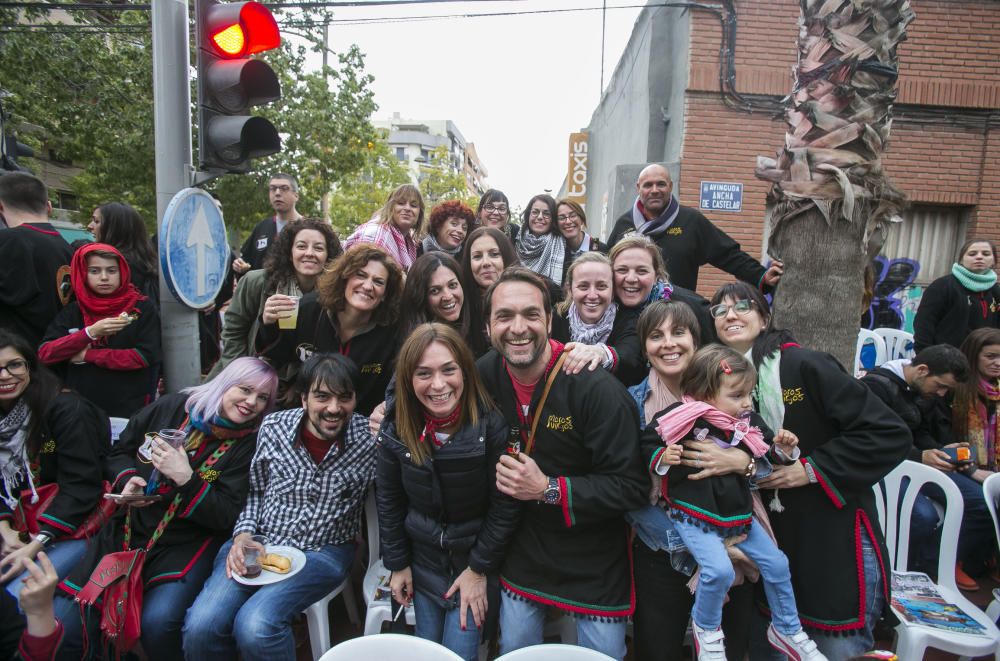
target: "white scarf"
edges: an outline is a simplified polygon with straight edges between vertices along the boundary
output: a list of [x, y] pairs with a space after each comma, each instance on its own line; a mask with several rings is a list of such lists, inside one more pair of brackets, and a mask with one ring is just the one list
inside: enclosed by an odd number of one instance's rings
[[0, 475], [3, 483], [0, 498], [13, 511], [18, 504], [19, 496], [16, 490], [26, 477], [32, 492], [32, 503], [37, 502], [38, 498], [27, 464], [26, 446], [31, 420], [31, 411], [25, 400], [21, 398], [8, 414], [0, 420]]
[[567, 313], [567, 318], [569, 323], [571, 340], [583, 344], [592, 345], [605, 343], [610, 335], [616, 316], [617, 306], [614, 302], [610, 303], [600, 319], [592, 324], [585, 323], [580, 317], [576, 303], [572, 301]]

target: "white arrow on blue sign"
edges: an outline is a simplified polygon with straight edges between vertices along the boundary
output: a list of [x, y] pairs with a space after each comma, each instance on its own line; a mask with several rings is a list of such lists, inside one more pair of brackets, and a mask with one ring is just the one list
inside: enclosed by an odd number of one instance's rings
[[203, 190], [196, 188], [186, 188], [177, 193], [167, 207], [159, 232], [159, 253], [161, 268], [168, 287], [177, 300], [187, 306], [196, 309], [203, 309], [212, 305], [222, 285], [228, 264], [230, 250], [222, 217], [212, 197]]

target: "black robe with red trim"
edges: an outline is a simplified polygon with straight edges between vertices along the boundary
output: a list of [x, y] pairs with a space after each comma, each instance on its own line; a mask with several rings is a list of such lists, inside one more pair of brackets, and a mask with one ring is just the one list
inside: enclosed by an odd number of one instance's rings
[[[802, 625], [816, 632], [849, 634], [861, 631], [865, 624], [860, 533], [864, 527], [874, 543], [882, 569], [883, 585], [888, 603], [888, 560], [875, 509], [873, 486], [905, 459], [912, 442], [910, 432], [899, 418], [859, 380], [849, 375], [831, 355], [789, 345], [781, 354], [780, 375], [785, 411], [783, 427], [798, 435], [802, 461], [812, 465], [819, 483], [779, 491], [784, 512], [768, 512], [779, 546], [789, 559], [794, 592]], [[771, 502], [773, 490], [762, 492], [763, 503]], [[766, 603], [760, 591], [760, 603]]]
[[[531, 501], [525, 503], [520, 524], [509, 545], [501, 573], [501, 585], [513, 596], [562, 609], [573, 614], [596, 618], [625, 618], [635, 610], [628, 531], [623, 514], [645, 504], [649, 480], [639, 454], [637, 409], [624, 387], [605, 370], [569, 375], [562, 373], [556, 377], [543, 409], [534, 415], [540, 416], [531, 456], [546, 475], [558, 478], [564, 499], [560, 506]], [[521, 423], [515, 393], [503, 359], [493, 349], [476, 363], [482, 379], [511, 429], [512, 438], [520, 438]], [[544, 388], [544, 376], [535, 387], [531, 407], [534, 412]]]
[[[121, 331], [110, 336], [92, 340], [86, 335], [82, 313], [76, 301], [69, 303], [56, 317], [48, 328], [39, 351], [39, 359], [48, 366], [59, 366], [65, 383], [101, 408], [109, 416], [129, 418], [154, 399], [162, 354], [161, 345], [160, 319], [155, 303], [148, 298], [137, 302], [138, 317]], [[83, 364], [72, 363], [72, 358], [84, 348], [88, 349]]]
[[273, 364], [280, 374], [285, 374], [284, 366], [291, 366], [290, 375], [297, 374], [299, 365], [315, 353], [340, 353], [354, 361], [360, 372], [360, 380], [355, 385], [358, 413], [368, 417], [374, 408], [385, 400], [386, 390], [393, 372], [401, 341], [398, 325], [374, 325], [345, 343], [340, 340], [338, 330], [329, 312], [320, 305], [316, 292], [311, 292], [300, 299], [297, 325], [296, 329], [280, 330], [276, 324], [266, 325], [260, 324], [256, 340], [256, 352]]
[[[236, 520], [244, 505], [249, 487], [249, 467], [256, 448], [256, 432], [237, 440], [202, 478], [197, 469], [223, 442], [210, 436], [190, 461], [194, 471], [190, 480], [179, 489], [170, 489], [163, 500], [141, 508], [131, 508], [131, 549], [144, 548], [178, 491], [182, 497], [175, 515], [148, 555], [143, 570], [143, 579], [147, 588], [182, 578], [198, 560], [206, 555], [211, 558], [231, 535]], [[124, 429], [105, 466], [106, 478], [112, 483], [114, 492], [120, 492], [130, 477], [138, 475], [148, 481], [153, 466], [139, 458], [138, 451], [147, 433], [166, 428], [180, 428], [187, 416], [184, 410], [187, 395], [179, 393], [164, 396], [135, 415]], [[125, 512], [129, 509], [123, 506], [112, 520], [92, 540], [83, 559], [58, 587], [74, 596], [88, 579], [94, 568], [105, 554], [123, 550]]]

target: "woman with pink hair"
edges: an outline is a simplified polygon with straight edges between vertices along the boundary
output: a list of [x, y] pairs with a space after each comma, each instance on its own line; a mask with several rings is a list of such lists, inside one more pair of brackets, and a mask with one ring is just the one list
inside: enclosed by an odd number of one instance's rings
[[101, 645], [101, 634], [119, 647], [121, 632], [98, 631], [101, 609], [111, 607], [111, 598], [89, 604], [85, 588], [105, 554], [146, 548], [141, 571], [144, 590], [141, 600], [141, 642], [148, 659], [182, 659], [181, 632], [184, 616], [212, 570], [212, 562], [222, 542], [228, 539], [247, 493], [250, 463], [256, 448], [257, 431], [264, 415], [273, 407], [277, 385], [276, 373], [267, 363], [257, 358], [237, 358], [208, 383], [162, 397], [132, 417], [106, 463], [106, 475], [114, 492], [130, 498], [125, 516], [116, 516], [93, 539], [85, 557], [59, 586], [65, 594], [56, 599], [55, 611], [66, 632], [59, 652], [67, 658], [84, 658], [86, 646]]

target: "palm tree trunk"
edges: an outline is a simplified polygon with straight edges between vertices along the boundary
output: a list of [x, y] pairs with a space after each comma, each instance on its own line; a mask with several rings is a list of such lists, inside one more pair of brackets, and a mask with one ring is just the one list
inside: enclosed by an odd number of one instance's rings
[[758, 157], [757, 177], [774, 183], [768, 196], [771, 230], [768, 253], [785, 263], [785, 273], [775, 294], [773, 313], [775, 325], [790, 329], [805, 346], [833, 353], [848, 369], [852, 365], [862, 305], [864, 270], [906, 200], [883, 172], [881, 159], [888, 142], [898, 71], [896, 48], [914, 17], [907, 0], [800, 0], [798, 56], [793, 90], [786, 100], [787, 139], [774, 158]]

